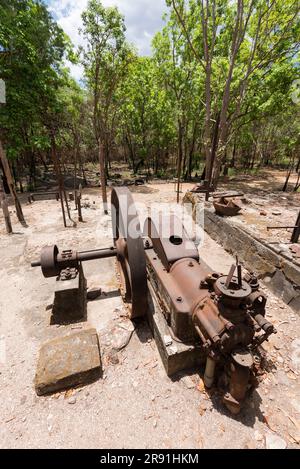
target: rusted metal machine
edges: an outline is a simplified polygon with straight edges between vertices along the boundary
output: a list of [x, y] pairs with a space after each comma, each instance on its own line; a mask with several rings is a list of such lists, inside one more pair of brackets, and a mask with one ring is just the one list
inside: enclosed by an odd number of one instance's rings
[[[188, 236], [178, 219], [171, 217], [167, 222], [169, 229], [168, 237], [164, 235], [164, 225], [167, 221], [161, 217], [157, 223], [151, 218], [146, 219], [142, 236], [139, 220], [131, 195], [127, 188], [113, 188], [111, 201], [114, 246], [104, 249], [78, 252], [71, 250], [59, 252], [57, 247], [45, 247], [42, 252], [40, 261], [32, 263], [32, 266], [41, 266], [45, 277], [58, 276], [63, 271], [80, 268], [83, 261], [111, 257], [115, 256], [119, 267], [122, 294], [132, 319], [148, 315], [150, 324], [153, 312], [149, 304], [154, 300], [159, 307], [159, 320], [167, 334], [155, 339], [162, 344], [167, 336], [179, 347], [185, 347], [184, 356], [184, 364], [188, 363], [186, 357], [190, 354], [197, 355], [206, 361], [204, 380], [206, 387], [210, 388], [214, 385], [221, 389], [223, 402], [232, 413], [238, 413], [248, 391], [255, 386], [260, 357], [259, 349], [261, 344], [276, 332], [273, 326], [265, 317], [266, 297], [259, 288], [258, 281], [254, 274], [248, 274], [243, 277], [241, 267], [238, 262], [231, 267], [228, 275], [211, 271], [199, 258], [198, 250], [194, 243]], [[161, 345], [157, 344], [161, 353]]]
[[216, 213], [221, 216], [234, 216], [238, 214], [242, 208], [240, 204], [240, 201], [235, 198], [245, 195], [243, 193], [231, 192], [225, 192], [223, 193], [219, 193], [213, 194], [213, 199], [214, 197], [213, 203]]

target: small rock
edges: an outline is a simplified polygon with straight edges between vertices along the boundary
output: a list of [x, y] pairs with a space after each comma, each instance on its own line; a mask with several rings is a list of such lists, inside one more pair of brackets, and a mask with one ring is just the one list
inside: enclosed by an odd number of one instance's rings
[[272, 214], [278, 216], [282, 214], [282, 212], [278, 210], [274, 210], [273, 209]]
[[205, 386], [204, 381], [200, 378], [199, 382], [197, 386], [197, 389], [201, 392], [203, 392], [205, 390]]
[[69, 403], [67, 404], [75, 404], [76, 402], [76, 397], [75, 396], [71, 396], [73, 397], [69, 398], [67, 402]]
[[111, 353], [108, 357], [109, 362], [114, 365], [115, 365], [119, 364], [119, 360], [120, 361], [116, 353]]
[[135, 326], [129, 319], [127, 320], [122, 322], [118, 324], [118, 326], [125, 330], [129, 332], [133, 332], [135, 330]]
[[191, 389], [195, 387], [195, 383], [193, 381], [190, 377], [191, 376], [183, 376], [181, 379], [181, 380], [185, 385], [188, 389]]
[[112, 341], [111, 341], [113, 349], [117, 350], [117, 351], [121, 350], [126, 347], [129, 343], [133, 333], [134, 327], [132, 331], [128, 330], [124, 329], [126, 328], [118, 326], [113, 329], [112, 334]]
[[287, 443], [282, 438], [275, 434], [268, 434], [265, 436], [266, 448], [267, 449], [284, 449], [287, 447]]
[[167, 346], [171, 345], [173, 341], [170, 335], [164, 335], [164, 342], [166, 346]]
[[263, 210], [261, 210], [260, 213], [260, 215], [265, 216], [267, 216], [267, 212]]

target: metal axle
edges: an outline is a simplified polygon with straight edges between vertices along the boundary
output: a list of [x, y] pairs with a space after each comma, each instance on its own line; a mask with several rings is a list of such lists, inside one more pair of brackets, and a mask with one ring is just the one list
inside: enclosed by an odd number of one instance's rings
[[[113, 257], [117, 255], [117, 250], [113, 247], [109, 247], [111, 248], [102, 248], [93, 250], [83, 251], [72, 251], [76, 254], [76, 258], [79, 262], [93, 260], [105, 258]], [[34, 261], [31, 263], [31, 267], [41, 267], [42, 265], [41, 261]]]
[[81, 262], [86, 261], [108, 258], [117, 256], [117, 249], [113, 247], [83, 251], [65, 250], [60, 252], [55, 244], [54, 246], [47, 246], [42, 249], [41, 257], [39, 261], [35, 261], [31, 263], [31, 267], [41, 267], [43, 274], [46, 278], [59, 275], [60, 271], [68, 267], [72, 268], [73, 267], [78, 268]]

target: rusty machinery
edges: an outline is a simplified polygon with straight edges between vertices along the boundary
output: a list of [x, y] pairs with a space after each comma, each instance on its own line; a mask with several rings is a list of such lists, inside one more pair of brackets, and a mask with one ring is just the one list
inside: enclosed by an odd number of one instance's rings
[[222, 193], [217, 193], [213, 194], [213, 203], [216, 213], [221, 216], [235, 216], [240, 212], [242, 208], [239, 201], [235, 199], [238, 197], [243, 197], [244, 195], [243, 193], [233, 192], [226, 192]]
[[121, 289], [125, 303], [129, 306], [130, 319], [145, 316], [149, 310], [149, 288], [160, 306], [160, 312], [172, 338], [179, 343], [195, 345], [206, 361], [204, 381], [207, 388], [217, 385], [221, 391], [223, 402], [232, 413], [238, 413], [248, 391], [254, 387], [260, 359], [259, 347], [271, 334], [276, 332], [273, 326], [265, 317], [266, 297], [260, 289], [257, 279], [253, 274], [242, 275], [241, 266], [237, 263], [233, 265], [227, 275], [212, 271], [199, 259], [198, 248], [188, 237], [183, 226], [179, 235], [173, 221], [173, 230], [168, 238], [162, 236], [163, 219], [157, 224], [150, 218], [146, 219], [142, 237], [138, 217], [131, 194], [127, 188], [113, 188], [111, 197], [112, 207], [112, 219], [114, 246], [104, 249], [77, 252], [72, 250], [59, 251], [56, 246], [43, 248], [40, 261], [31, 263], [33, 267], [40, 266], [45, 277], [58, 276], [63, 271], [67, 276], [71, 269], [79, 269], [83, 261], [105, 258], [115, 256], [120, 273]]

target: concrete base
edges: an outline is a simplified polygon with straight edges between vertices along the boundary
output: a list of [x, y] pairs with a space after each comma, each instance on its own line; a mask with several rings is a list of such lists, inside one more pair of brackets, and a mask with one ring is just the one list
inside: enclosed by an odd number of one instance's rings
[[228, 251], [233, 254], [237, 254], [247, 269], [255, 271], [264, 281], [272, 292], [280, 298], [299, 314], [300, 296], [300, 265], [290, 260], [273, 246], [268, 244], [261, 240], [256, 238], [249, 233], [242, 227], [235, 225], [225, 218], [217, 215], [211, 210], [205, 208], [205, 231]]
[[76, 276], [76, 277], [69, 280], [62, 280], [61, 276], [58, 277], [56, 282], [54, 302], [52, 312], [51, 324], [64, 324], [84, 320], [86, 317], [86, 309], [87, 297], [86, 293], [87, 287], [87, 283], [81, 267], [80, 267]]
[[168, 377], [178, 372], [189, 369], [204, 363], [206, 358], [201, 347], [198, 345], [187, 345], [177, 341], [172, 338], [171, 331], [159, 306], [153, 289], [149, 281], [148, 284], [149, 292], [149, 303], [148, 320], [160, 354], [163, 363]]
[[54, 339], [46, 343], [41, 347], [38, 362], [35, 379], [35, 388], [38, 395], [42, 395], [85, 384], [93, 381], [100, 377], [102, 373], [99, 343], [97, 333], [95, 329], [87, 329], [74, 334]]
[[[271, 245], [249, 233], [242, 225], [232, 222], [230, 217], [221, 217], [215, 214], [214, 209], [204, 208], [204, 228], [206, 232], [230, 254], [237, 255], [244, 265], [246, 269], [255, 271], [273, 293], [280, 298], [299, 314], [300, 309], [300, 262], [292, 259], [283, 252], [275, 245]], [[196, 194], [187, 191], [184, 198], [184, 202], [188, 202], [193, 204], [193, 217], [195, 220], [197, 210], [203, 208], [203, 200]]]

